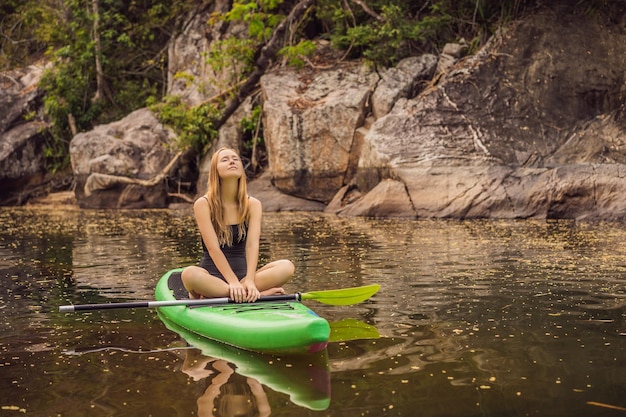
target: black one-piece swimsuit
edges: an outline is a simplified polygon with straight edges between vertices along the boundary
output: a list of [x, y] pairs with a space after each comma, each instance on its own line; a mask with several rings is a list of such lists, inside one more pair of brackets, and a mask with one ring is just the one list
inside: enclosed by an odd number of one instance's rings
[[[247, 272], [246, 251], [246, 235], [242, 236], [239, 235], [239, 225], [230, 225], [233, 238], [233, 245], [221, 245], [220, 247], [233, 271], [240, 280], [244, 278]], [[204, 268], [212, 275], [225, 280], [221, 272], [219, 271], [209, 253], [203, 240], [202, 242], [203, 254], [200, 264], [200, 267]]]

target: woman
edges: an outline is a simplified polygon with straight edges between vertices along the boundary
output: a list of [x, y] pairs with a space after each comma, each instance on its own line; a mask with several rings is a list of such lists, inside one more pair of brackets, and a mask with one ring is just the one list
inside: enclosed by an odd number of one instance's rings
[[280, 260], [269, 263], [257, 270], [258, 263], [262, 210], [260, 201], [247, 195], [246, 177], [242, 162], [237, 152], [228, 148], [220, 148], [212, 157], [210, 167], [207, 194], [197, 199], [194, 205], [194, 213], [202, 238], [203, 256], [199, 266], [191, 266], [184, 269], [182, 273], [183, 283], [191, 298], [229, 297], [237, 302], [254, 302], [262, 295], [284, 294], [282, 286], [293, 276], [295, 268], [290, 260]]

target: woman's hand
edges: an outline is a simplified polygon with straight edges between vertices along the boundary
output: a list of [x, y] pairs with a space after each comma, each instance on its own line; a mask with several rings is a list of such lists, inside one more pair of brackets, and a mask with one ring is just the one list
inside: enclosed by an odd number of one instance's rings
[[257, 301], [260, 297], [260, 292], [253, 281], [247, 279], [243, 279], [241, 282], [246, 292], [246, 297], [245, 301], [249, 302], [253, 302]]
[[246, 290], [242, 285], [240, 282], [238, 282], [234, 284], [229, 284], [229, 297], [233, 300], [238, 303], [240, 303], [246, 300], [247, 295]]

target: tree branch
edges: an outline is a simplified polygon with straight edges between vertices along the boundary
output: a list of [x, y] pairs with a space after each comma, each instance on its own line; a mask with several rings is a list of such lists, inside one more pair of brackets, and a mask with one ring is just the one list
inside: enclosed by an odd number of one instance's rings
[[366, 4], [361, 0], [350, 0], [354, 3], [358, 5], [368, 14], [380, 22], [385, 22], [385, 19], [381, 16], [375, 12]]
[[95, 55], [96, 77], [97, 90], [92, 98], [92, 102], [95, 102], [99, 100], [104, 96], [103, 92], [104, 86], [104, 75], [101, 58], [102, 52], [101, 42], [99, 30], [99, 5], [98, 0], [92, 0], [93, 26], [93, 37], [95, 45]]
[[122, 176], [98, 173], [94, 173], [90, 174], [85, 183], [84, 188], [85, 195], [90, 196], [94, 191], [106, 189], [110, 188], [118, 184], [134, 184], [149, 188], [157, 185], [166, 178], [169, 172], [177, 162], [182, 153], [183, 152], [178, 152], [174, 157], [162, 171], [151, 179], [145, 180]]
[[246, 97], [254, 91], [261, 77], [265, 72], [281, 47], [285, 32], [293, 22], [299, 19], [315, 2], [315, 0], [301, 0], [291, 11], [289, 15], [275, 28], [271, 38], [265, 45], [260, 48], [255, 64], [255, 69], [238, 91], [234, 98], [227, 104], [219, 120], [216, 121], [215, 128], [219, 129], [236, 110]]

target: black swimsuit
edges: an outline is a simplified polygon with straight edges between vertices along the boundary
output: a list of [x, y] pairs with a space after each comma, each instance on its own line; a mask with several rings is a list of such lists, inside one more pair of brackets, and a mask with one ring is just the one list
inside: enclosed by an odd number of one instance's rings
[[[239, 225], [230, 225], [233, 238], [233, 245], [219, 245], [233, 271], [240, 280], [244, 278], [247, 273], [246, 250], [246, 236], [239, 236]], [[203, 240], [202, 242], [203, 252], [203, 256], [200, 263], [200, 267], [204, 268], [212, 275], [225, 280], [221, 272], [219, 271], [209, 253]]]

